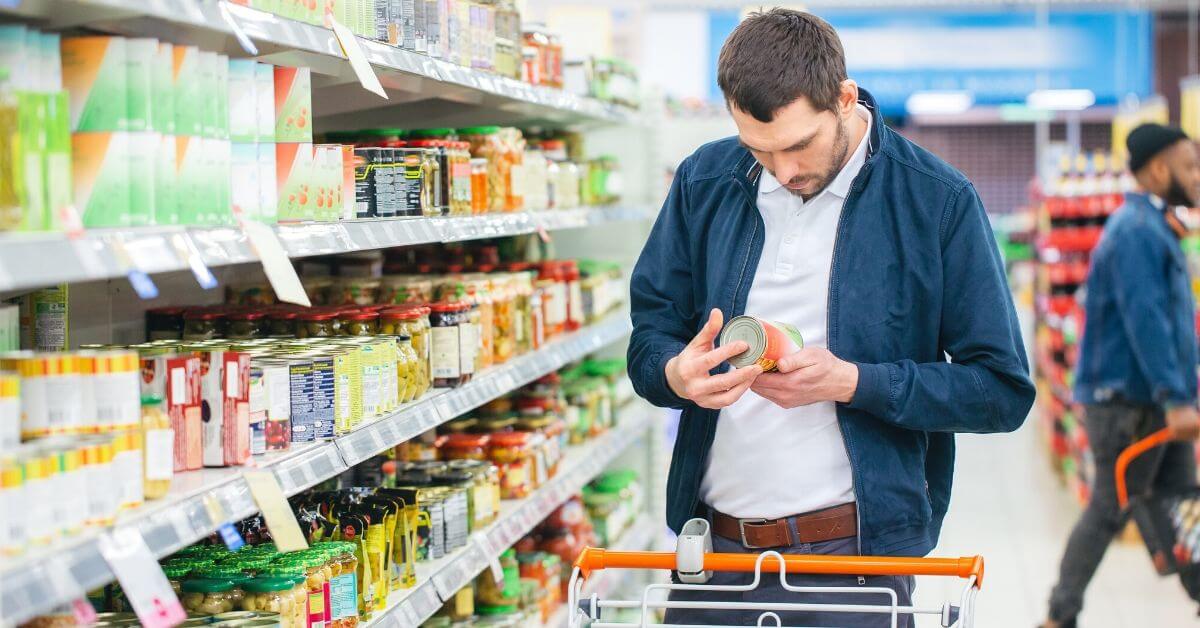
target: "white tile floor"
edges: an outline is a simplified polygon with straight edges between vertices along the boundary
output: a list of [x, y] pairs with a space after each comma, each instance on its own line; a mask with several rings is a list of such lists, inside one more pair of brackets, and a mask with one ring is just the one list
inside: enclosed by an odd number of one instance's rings
[[[986, 563], [985, 581], [978, 602], [977, 628], [1022, 628], [1035, 626], [1044, 617], [1049, 590], [1055, 582], [1060, 555], [1080, 509], [1049, 468], [1034, 416], [1014, 434], [959, 436], [954, 493], [936, 556], [984, 555]], [[1144, 548], [1139, 544], [1115, 543], [1111, 546], [1089, 590], [1079, 624], [1084, 628], [1197, 626], [1196, 605], [1189, 600], [1175, 580], [1160, 578], [1154, 573]], [[937, 606], [960, 592], [958, 581], [927, 579], [918, 582], [917, 603]], [[937, 626], [936, 620], [919, 626]]]

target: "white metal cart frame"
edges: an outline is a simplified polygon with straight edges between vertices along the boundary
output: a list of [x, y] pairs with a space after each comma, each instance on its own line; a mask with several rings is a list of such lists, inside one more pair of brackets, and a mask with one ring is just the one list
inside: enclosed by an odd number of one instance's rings
[[[761, 610], [757, 626], [783, 626], [778, 612], [874, 613], [889, 616], [892, 628], [898, 626], [901, 615], [930, 615], [938, 617], [942, 627], [971, 628], [975, 615], [975, 601], [983, 579], [983, 557], [936, 558], [788, 555], [773, 551], [756, 554], [711, 553], [707, 522], [693, 519], [685, 528], [676, 552], [622, 552], [588, 547], [576, 559], [568, 590], [569, 628], [577, 628], [589, 621], [592, 628], [625, 628], [650, 625], [651, 610], [667, 609]], [[965, 582], [957, 607], [948, 602], [939, 607], [900, 605], [895, 591], [885, 587], [814, 587], [790, 585], [787, 581], [788, 573], [870, 576], [933, 576], [962, 578]], [[679, 590], [737, 592], [758, 588], [767, 562], [777, 565], [782, 589], [796, 593], [840, 593], [889, 597], [891, 604], [765, 603], [704, 601], [674, 601], [659, 599], [653, 593]], [[650, 584], [644, 590], [640, 600], [603, 600], [595, 594], [586, 599], [581, 597], [584, 582], [594, 570], [615, 569], [654, 569], [678, 571], [682, 584]], [[713, 571], [754, 573], [753, 581], [746, 585], [706, 585]], [[603, 622], [604, 609], [640, 609], [638, 623]], [[700, 535], [686, 535], [689, 527], [703, 529]], [[693, 628], [685, 625], [660, 624], [664, 628]]]

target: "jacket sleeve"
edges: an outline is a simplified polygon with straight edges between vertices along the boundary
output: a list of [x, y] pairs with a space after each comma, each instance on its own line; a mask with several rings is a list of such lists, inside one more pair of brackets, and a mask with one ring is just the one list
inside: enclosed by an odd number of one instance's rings
[[911, 360], [879, 364], [859, 363], [859, 383], [850, 407], [865, 411], [890, 424], [914, 430], [981, 433], [1013, 431], [1021, 425], [1031, 408], [1035, 393], [1005, 272], [984, 207], [972, 185], [967, 184], [949, 199], [941, 227], [943, 288], [939, 344], [951, 360], [919, 364]]
[[1114, 288], [1116, 303], [1128, 341], [1139, 369], [1147, 381], [1154, 401], [1161, 404], [1184, 404], [1193, 401], [1184, 380], [1179, 357], [1173, 338], [1170, 308], [1172, 300], [1167, 282], [1170, 253], [1164, 246], [1161, 238], [1146, 225], [1138, 225], [1122, 233], [1122, 237], [1113, 240], [1114, 252], [1119, 264], [1111, 265], [1110, 283]]
[[666, 381], [665, 363], [683, 350], [698, 328], [694, 304], [692, 269], [688, 251], [686, 219], [687, 207], [686, 187], [690, 160], [685, 160], [679, 167], [666, 200], [635, 266], [630, 282], [631, 311], [633, 330], [628, 350], [628, 372], [636, 392], [656, 406], [680, 409], [690, 403], [673, 392]]

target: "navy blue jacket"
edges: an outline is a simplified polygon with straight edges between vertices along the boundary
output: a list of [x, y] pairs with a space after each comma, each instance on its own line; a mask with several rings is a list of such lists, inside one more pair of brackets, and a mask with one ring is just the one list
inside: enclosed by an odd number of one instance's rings
[[[860, 89], [861, 99], [874, 116], [868, 159], [850, 189], [838, 223], [828, 295], [795, 295], [799, 298], [828, 298], [828, 347], [835, 355], [859, 365], [860, 379], [854, 401], [836, 408], [849, 458], [860, 516], [859, 550], [865, 554], [924, 555], [935, 546], [949, 501], [954, 460], [954, 432], [1009, 432], [1022, 424], [1035, 395], [1003, 266], [983, 207], [971, 183], [951, 166], [886, 127], [870, 95]], [[764, 241], [764, 226], [755, 203], [758, 178], [768, 174], [733, 137], [702, 146], [682, 163], [631, 278], [633, 332], [628, 352], [630, 376], [638, 393], [654, 404], [683, 410], [667, 484], [668, 524], [676, 531], [697, 511], [699, 487], [715, 431], [719, 411], [704, 409], [676, 396], [666, 383], [664, 367], [702, 327], [711, 308], [720, 308], [727, 317], [743, 314]], [[785, 476], [757, 480], [784, 483]]]
[[1128, 194], [1124, 205], [1107, 223], [1102, 238], [1094, 252], [1088, 280], [1085, 306], [1086, 320], [1075, 384], [1075, 400], [1086, 403], [1103, 402], [1119, 398], [1128, 402], [1163, 405], [1194, 403], [1197, 396], [1197, 353], [1193, 296], [1185, 258], [1177, 235], [1171, 230], [1162, 211], [1144, 194]]

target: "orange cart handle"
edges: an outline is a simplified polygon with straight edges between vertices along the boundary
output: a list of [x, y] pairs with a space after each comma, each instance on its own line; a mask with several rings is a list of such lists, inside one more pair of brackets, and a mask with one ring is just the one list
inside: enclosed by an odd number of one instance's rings
[[[984, 573], [984, 562], [982, 556], [951, 558], [883, 557], [811, 555], [783, 555], [785, 572], [834, 575], [893, 576], [949, 576], [962, 578], [975, 577], [975, 586], [981, 586]], [[587, 546], [575, 562], [585, 579], [591, 571], [612, 568], [676, 570], [676, 554], [668, 552], [645, 552], [611, 551]], [[704, 571], [754, 572], [759, 554], [705, 553], [703, 567]], [[769, 569], [775, 561], [770, 558], [763, 560], [764, 569]]]
[[1172, 437], [1168, 428], [1163, 428], [1136, 442], [1121, 452], [1117, 459], [1115, 467], [1115, 485], [1119, 506], [1123, 511], [1128, 505], [1128, 491], [1126, 481], [1127, 468], [1135, 458], [1152, 449], [1171, 441]]

